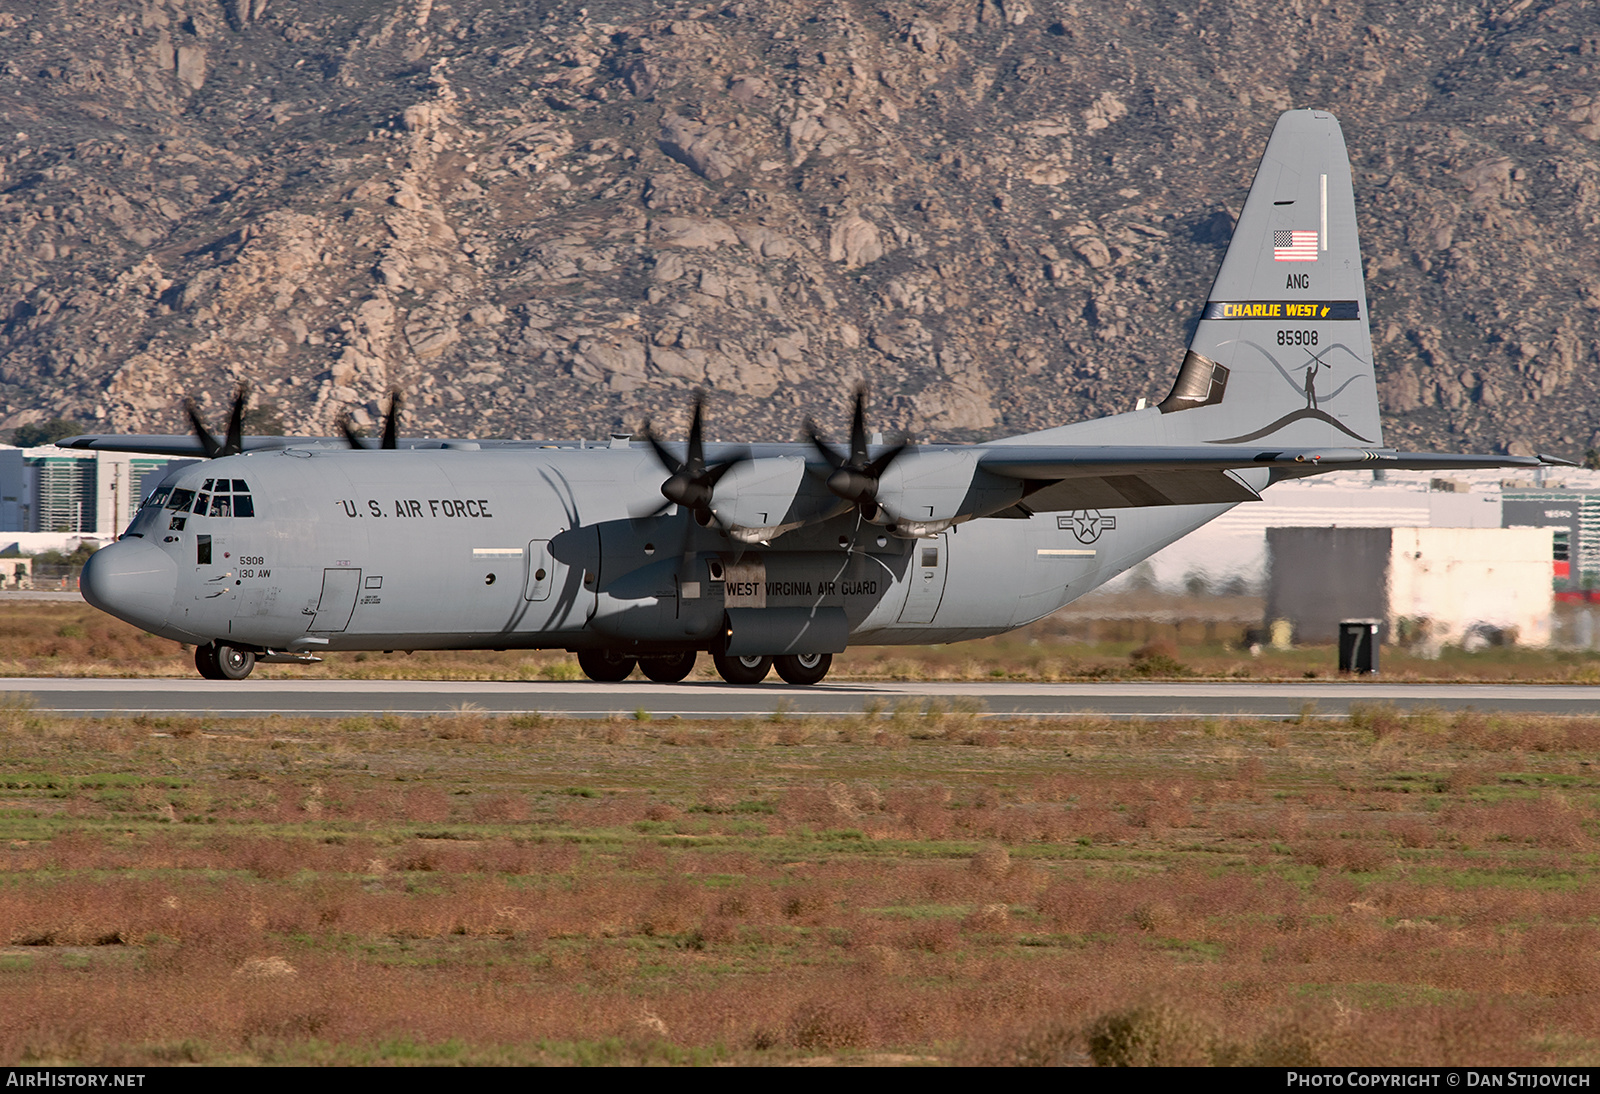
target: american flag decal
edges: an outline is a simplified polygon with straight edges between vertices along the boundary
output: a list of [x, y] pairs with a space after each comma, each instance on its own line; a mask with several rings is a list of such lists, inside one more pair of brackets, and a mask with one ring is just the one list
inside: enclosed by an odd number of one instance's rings
[[1315, 261], [1317, 257], [1318, 234], [1316, 230], [1297, 231], [1279, 230], [1273, 232], [1273, 257], [1275, 261]]

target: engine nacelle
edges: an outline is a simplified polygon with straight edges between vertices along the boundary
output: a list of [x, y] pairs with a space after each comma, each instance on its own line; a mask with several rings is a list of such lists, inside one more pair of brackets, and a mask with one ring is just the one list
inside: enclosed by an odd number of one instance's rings
[[987, 473], [978, 467], [980, 453], [972, 450], [905, 451], [881, 475], [875, 499], [882, 508], [873, 521], [884, 524], [892, 534], [908, 538], [924, 538], [938, 534], [955, 524], [1003, 510], [1019, 502], [1023, 495], [1023, 482]]
[[809, 485], [805, 475], [805, 459], [796, 456], [755, 459], [735, 465], [717, 484], [711, 511], [718, 524], [736, 541], [764, 545], [783, 533], [824, 518], [837, 508], [837, 500]]

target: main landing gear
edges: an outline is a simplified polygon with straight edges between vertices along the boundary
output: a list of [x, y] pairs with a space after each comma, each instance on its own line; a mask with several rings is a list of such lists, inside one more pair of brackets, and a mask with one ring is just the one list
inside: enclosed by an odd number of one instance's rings
[[820, 682], [827, 674], [831, 666], [832, 654], [802, 654], [780, 656], [774, 659], [774, 665], [780, 677], [786, 682], [792, 685], [810, 685]]
[[828, 673], [832, 659], [832, 654], [808, 654], [804, 655], [784, 655], [776, 657], [754, 656], [738, 657], [715, 655], [713, 661], [718, 672], [727, 683], [741, 685], [756, 684], [765, 679], [771, 669], [775, 668], [782, 679], [791, 685], [808, 685], [820, 682]]
[[697, 655], [693, 650], [667, 654], [636, 656], [609, 650], [585, 650], [578, 653], [579, 666], [588, 678], [597, 682], [620, 682], [628, 678], [636, 666], [652, 681], [666, 683], [680, 682], [693, 672]]
[[[612, 683], [626, 680], [637, 666], [649, 680], [661, 683], [675, 683], [685, 679], [693, 672], [697, 655], [692, 651], [664, 654], [633, 655], [613, 650], [582, 650], [577, 656], [580, 669], [592, 681]], [[812, 654], [771, 656], [733, 656], [714, 653], [713, 662], [717, 672], [727, 684], [752, 685], [761, 683], [775, 667], [782, 680], [792, 685], [809, 685], [823, 681], [831, 666], [832, 654]]]
[[598, 682], [622, 682], [631, 674], [638, 661], [635, 657], [610, 650], [581, 650], [577, 655], [579, 667], [589, 679]]
[[772, 666], [772, 658], [764, 656], [751, 656], [739, 657], [717, 654], [712, 657], [717, 672], [728, 683], [738, 685], [752, 685], [760, 683], [768, 674]]
[[201, 675], [207, 679], [224, 680], [242, 680], [250, 675], [256, 663], [256, 656], [254, 652], [219, 643], [195, 647], [195, 664]]

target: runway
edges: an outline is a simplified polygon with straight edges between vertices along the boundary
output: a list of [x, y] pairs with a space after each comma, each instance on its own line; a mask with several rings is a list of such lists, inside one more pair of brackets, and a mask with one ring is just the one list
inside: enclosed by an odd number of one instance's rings
[[775, 682], [742, 688], [711, 681], [666, 685], [639, 680], [610, 685], [587, 682], [456, 682], [364, 680], [268, 680], [0, 678], [0, 703], [23, 701], [41, 710], [81, 716], [121, 713], [182, 714], [228, 717], [344, 717], [360, 714], [432, 715], [470, 708], [488, 712], [600, 717], [648, 712], [652, 717], [713, 718], [766, 717], [779, 710], [796, 715], [856, 714], [874, 705], [890, 710], [901, 703], [976, 701], [987, 714], [1044, 717], [1099, 715], [1120, 718], [1197, 717], [1236, 715], [1275, 718], [1344, 716], [1354, 704], [1390, 704], [1402, 709], [1425, 707], [1568, 715], [1600, 715], [1600, 685], [1415, 684], [1362, 681], [1286, 683], [1218, 682], [1175, 683], [839, 682], [800, 688]]

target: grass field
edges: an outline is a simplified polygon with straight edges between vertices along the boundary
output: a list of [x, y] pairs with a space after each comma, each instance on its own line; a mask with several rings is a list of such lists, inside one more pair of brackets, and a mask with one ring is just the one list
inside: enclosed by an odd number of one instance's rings
[[1594, 1064], [1600, 1061], [1600, 888], [1596, 872], [1600, 721], [1363, 710], [1345, 722], [1022, 723], [916, 706], [844, 719], [706, 723], [497, 719], [469, 709], [438, 719], [72, 721], [16, 706], [0, 709], [0, 1063], [775, 1063], [818, 1059], [870, 1063]]
[[[1105, 640], [1087, 643], [1074, 635], [1083, 628], [1059, 615], [998, 638], [940, 646], [852, 648], [836, 658], [829, 679], [890, 680], [1084, 680], [1130, 678], [1204, 678], [1288, 680], [1337, 678], [1337, 654], [1330, 645], [1252, 653], [1239, 647], [1243, 628], [1233, 624], [1187, 620], [1099, 624]], [[0, 676], [196, 676], [192, 651], [135, 629], [84, 604], [22, 601], [6, 604], [0, 619]], [[396, 653], [332, 653], [316, 666], [260, 665], [254, 672], [261, 678], [429, 679], [452, 680], [582, 680], [575, 658], [562, 651], [421, 651]], [[1381, 653], [1383, 675], [1388, 680], [1600, 683], [1600, 653], [1512, 647], [1472, 652], [1448, 649], [1438, 659], [1427, 659], [1390, 646]], [[694, 678], [715, 679], [710, 659], [702, 655]]]

